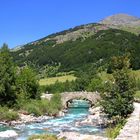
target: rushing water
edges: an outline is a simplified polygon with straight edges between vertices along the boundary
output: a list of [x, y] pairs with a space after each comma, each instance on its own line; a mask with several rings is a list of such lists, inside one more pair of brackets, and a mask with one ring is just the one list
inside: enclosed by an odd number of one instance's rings
[[94, 134], [102, 132], [102, 129], [94, 126], [84, 125], [80, 126], [75, 124], [77, 122], [85, 119], [89, 113], [88, 110], [90, 105], [88, 101], [80, 100], [73, 100], [69, 106], [69, 108], [67, 114], [63, 117], [56, 118], [45, 121], [47, 122], [37, 123], [32, 123], [32, 124], [16, 126], [16, 128], [6, 128], [2, 126], [0, 126], [0, 130], [2, 131], [4, 130], [13, 129], [17, 131], [19, 135], [18, 140], [26, 140], [30, 135], [35, 134], [41, 134], [45, 133], [52, 134], [57, 134], [63, 131], [72, 131], [81, 133], [86, 134]]

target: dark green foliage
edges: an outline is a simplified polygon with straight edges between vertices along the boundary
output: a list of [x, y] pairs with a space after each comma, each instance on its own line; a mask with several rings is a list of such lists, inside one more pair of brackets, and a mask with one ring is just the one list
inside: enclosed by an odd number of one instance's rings
[[133, 105], [135, 90], [135, 80], [131, 75], [129, 69], [129, 60], [127, 56], [120, 56], [118, 57], [113, 57], [112, 60], [112, 66], [114, 81], [109, 83], [110, 82], [106, 83], [106, 90], [105, 92], [101, 94], [102, 99], [101, 104], [103, 108], [103, 111], [107, 114], [109, 118], [116, 117], [125, 117], [133, 111]]
[[7, 45], [5, 43], [2, 48], [0, 50], [0, 105], [12, 106], [16, 106], [15, 103], [19, 103], [18, 104], [23, 100], [32, 99], [36, 99], [40, 97], [40, 95], [38, 91], [39, 86], [38, 82], [36, 78], [36, 74], [33, 70], [26, 67], [21, 69], [16, 67], [14, 64], [11, 56]]
[[91, 81], [87, 87], [87, 89], [86, 87], [87, 91], [95, 91], [102, 92], [104, 89], [104, 84], [101, 78], [100, 77], [95, 75], [96, 76], [92, 79], [91, 80]]
[[59, 65], [55, 65], [51, 66], [47, 65], [43, 66], [40, 70], [39, 68], [39, 78], [50, 77], [55, 77], [58, 72], [58, 71], [60, 67], [60, 63]]
[[31, 69], [27, 67], [24, 68], [20, 70], [16, 80], [17, 92], [19, 96], [21, 95], [24, 99], [28, 100], [29, 99], [35, 99], [40, 98], [39, 90], [38, 92], [39, 86], [38, 81], [36, 77], [36, 73]]
[[13, 105], [14, 102], [15, 104], [16, 96], [15, 91], [16, 87], [15, 83], [16, 79], [16, 69], [11, 56], [7, 45], [5, 43], [0, 50], [0, 103], [1, 105], [5, 105], [5, 104], [9, 106]]
[[29, 44], [25, 45], [22, 49], [15, 52], [12, 52], [14, 59], [19, 65], [23, 65], [25, 63], [29, 64], [28, 63], [30, 62], [36, 65], [36, 67], [42, 67], [42, 66], [47, 64], [49, 65], [53, 65], [61, 63], [60, 71], [80, 70], [83, 66], [90, 64], [95, 63], [102, 60], [105, 63], [109, 61], [111, 56], [116, 56], [121, 55], [127, 52], [131, 53], [132, 68], [136, 69], [140, 68], [140, 58], [139, 60], [140, 54], [139, 55], [140, 47], [140, 42], [139, 37], [131, 33], [115, 29], [110, 29], [108, 30], [100, 31], [96, 34], [84, 40], [78, 39], [75, 41], [70, 41], [55, 45], [55, 47], [51, 47], [56, 43], [54, 42], [50, 43], [41, 41], [39, 43], [33, 44]]

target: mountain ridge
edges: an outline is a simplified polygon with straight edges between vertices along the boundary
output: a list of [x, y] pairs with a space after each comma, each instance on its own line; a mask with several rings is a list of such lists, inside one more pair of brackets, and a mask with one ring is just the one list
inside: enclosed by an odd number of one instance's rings
[[[39, 44], [40, 41], [44, 40], [44, 42], [46, 42], [52, 39], [53, 40], [54, 40], [59, 44], [65, 42], [65, 41], [74, 40], [78, 39], [79, 37], [83, 37], [83, 39], [93, 35], [98, 31], [103, 30], [111, 28], [115, 29], [119, 29], [131, 32], [136, 34], [140, 34], [140, 18], [126, 14], [121, 13], [119, 14], [115, 14], [107, 17], [97, 23], [92, 23], [80, 25], [72, 28], [70, 28], [66, 30], [51, 34], [47, 36], [32, 42], [22, 45], [16, 47], [11, 50], [14, 51], [15, 51], [20, 49], [28, 44]], [[100, 26], [97, 30], [97, 31], [96, 31], [95, 25]]]
[[[52, 65], [61, 64], [61, 70], [65, 71], [72, 70], [79, 69], [86, 65], [90, 65], [91, 63], [95, 63], [99, 61], [99, 60], [108, 61], [111, 56], [116, 55], [117, 55], [132, 51], [133, 55], [133, 68], [135, 69], [140, 68], [140, 62], [139, 58], [140, 56], [138, 53], [140, 49], [140, 40], [138, 35], [137, 34], [138, 32], [134, 34], [134, 32], [133, 34], [134, 29], [133, 27], [130, 28], [124, 28], [124, 27], [119, 25], [119, 26], [107, 24], [95, 23], [93, 23], [89, 24], [83, 25], [56, 33], [40, 39], [36, 41], [34, 41], [23, 46], [21, 46], [21, 48], [11, 52], [13, 56], [15, 61], [18, 65], [23, 66], [27, 64], [32, 64], [39, 68], [46, 65]], [[127, 19], [134, 21], [139, 20], [139, 19], [127, 16]], [[132, 28], [133, 30], [133, 31], [127, 31], [131, 29]], [[118, 15], [117, 18], [118, 20]]]

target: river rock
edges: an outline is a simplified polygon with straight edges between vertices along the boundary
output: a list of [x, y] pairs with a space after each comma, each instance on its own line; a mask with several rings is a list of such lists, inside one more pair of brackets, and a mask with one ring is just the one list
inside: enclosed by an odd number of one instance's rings
[[94, 107], [96, 108], [91, 108], [89, 109], [90, 115], [86, 116], [88, 117], [82, 121], [78, 122], [75, 123], [76, 126], [81, 125], [86, 125], [89, 124], [87, 125], [101, 126], [106, 126], [108, 124], [108, 120], [106, 116], [104, 116], [106, 115], [101, 112], [101, 107]]
[[5, 130], [7, 131], [0, 132], [0, 139], [9, 138], [9, 139], [14, 138], [15, 138], [19, 135], [13, 130]]
[[49, 119], [53, 118], [54, 117], [46, 116], [42, 116], [36, 117], [32, 115], [29, 115], [19, 114], [20, 118], [19, 120], [9, 122], [9, 125], [13, 126], [18, 125], [30, 123], [38, 123], [43, 122]]
[[94, 114], [93, 115], [97, 113], [100, 113], [101, 111], [101, 107], [97, 107], [93, 108], [89, 108], [89, 109], [90, 114]]
[[65, 114], [63, 111], [59, 111], [58, 116], [58, 117], [62, 117], [66, 115]]

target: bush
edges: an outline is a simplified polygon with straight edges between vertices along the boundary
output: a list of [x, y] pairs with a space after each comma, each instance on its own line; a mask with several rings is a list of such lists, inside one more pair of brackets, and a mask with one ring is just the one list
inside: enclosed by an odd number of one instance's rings
[[19, 117], [18, 113], [12, 110], [8, 110], [10, 109], [6, 107], [0, 107], [0, 121], [6, 120], [4, 121], [10, 121], [18, 119]]
[[86, 87], [87, 91], [96, 91], [100, 92], [103, 91], [104, 87], [102, 79], [100, 77], [96, 77], [92, 79], [91, 80], [91, 81], [87, 87], [87, 89]]
[[61, 95], [57, 93], [53, 95], [49, 103], [48, 112], [48, 114], [53, 115], [57, 114], [62, 108]]
[[45, 115], [43, 114], [47, 113], [47, 111], [49, 106], [49, 102], [46, 98], [46, 100], [31, 100], [31, 101], [26, 103], [23, 108], [25, 110], [30, 114], [34, 114], [36, 116]]
[[[57, 140], [59, 139], [55, 136], [53, 135], [48, 135], [42, 134], [44, 135], [36, 135], [30, 136], [28, 140], [38, 140], [36, 139], [43, 140]], [[60, 139], [59, 140], [63, 140], [65, 139]]]
[[46, 113], [50, 115], [54, 115], [58, 114], [58, 112], [62, 109], [61, 96], [61, 95], [57, 93], [53, 95], [50, 101], [46, 100], [48, 99], [40, 100], [31, 100], [25, 103], [24, 104], [23, 108], [22, 109], [26, 111], [30, 114], [34, 114], [36, 116], [44, 115]]

